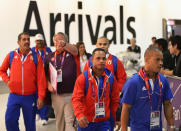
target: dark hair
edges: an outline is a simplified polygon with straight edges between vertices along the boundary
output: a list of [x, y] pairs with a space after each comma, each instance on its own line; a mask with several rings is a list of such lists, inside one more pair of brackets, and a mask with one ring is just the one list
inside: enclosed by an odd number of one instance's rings
[[21, 36], [24, 35], [28, 35], [28, 36], [30, 35], [26, 32], [23, 32], [19, 34], [18, 37], [18, 41], [22, 40], [21, 39]]
[[[76, 43], [76, 46], [78, 50], [78, 56], [80, 56], [79, 51], [79, 49], [82, 44], [85, 45], [84, 42], [80, 41]], [[85, 54], [87, 57], [88, 59], [90, 56], [91, 55], [87, 53], [85, 48]]]
[[144, 57], [147, 57], [152, 56], [152, 52], [158, 52], [162, 53], [159, 49], [153, 46], [149, 46], [146, 50], [144, 54]]
[[95, 48], [92, 53], [92, 56], [96, 55], [95, 54], [95, 52], [100, 51], [102, 51], [106, 54], [105, 50], [101, 48]]
[[175, 36], [171, 36], [169, 39], [170, 43], [171, 41], [172, 46], [177, 45], [177, 49], [180, 50], [181, 50], [181, 36], [177, 35]]
[[158, 38], [155, 42], [155, 44], [159, 44], [157, 45], [162, 46], [163, 50], [167, 50], [168, 48], [168, 43], [165, 39], [161, 38], [159, 40]]
[[79, 49], [80, 45], [84, 44], [85, 46], [84, 42], [80, 41], [76, 43], [76, 44], [77, 49]]
[[154, 38], [156, 41], [156, 37], [152, 37], [152, 41]]

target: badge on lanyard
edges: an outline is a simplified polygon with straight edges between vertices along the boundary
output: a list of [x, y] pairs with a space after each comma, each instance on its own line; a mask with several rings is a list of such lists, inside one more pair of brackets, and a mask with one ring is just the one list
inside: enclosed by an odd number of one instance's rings
[[150, 118], [150, 129], [153, 129], [161, 127], [160, 126], [160, 111], [151, 111]]
[[105, 109], [104, 102], [98, 102], [96, 103], [95, 104], [95, 114], [96, 118], [105, 117]]
[[62, 82], [62, 70], [60, 68], [57, 72], [57, 82]]

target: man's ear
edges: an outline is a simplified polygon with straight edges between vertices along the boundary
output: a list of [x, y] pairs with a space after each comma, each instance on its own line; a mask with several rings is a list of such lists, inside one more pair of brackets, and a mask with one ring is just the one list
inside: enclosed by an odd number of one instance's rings
[[146, 64], [147, 63], [149, 62], [149, 58], [147, 57], [144, 58]]
[[17, 41], [18, 46], [19, 45], [19, 41]]

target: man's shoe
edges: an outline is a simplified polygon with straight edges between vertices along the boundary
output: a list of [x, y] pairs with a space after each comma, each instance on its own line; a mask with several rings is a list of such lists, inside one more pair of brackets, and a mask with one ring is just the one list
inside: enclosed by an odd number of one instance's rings
[[36, 114], [36, 121], [39, 121], [40, 119], [40, 115], [38, 114]]
[[41, 124], [43, 125], [47, 125], [48, 123], [48, 121], [46, 120], [41, 120]]

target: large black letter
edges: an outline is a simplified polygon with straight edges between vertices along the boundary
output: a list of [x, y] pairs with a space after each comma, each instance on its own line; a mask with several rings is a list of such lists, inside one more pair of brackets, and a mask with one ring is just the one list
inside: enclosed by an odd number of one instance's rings
[[[131, 22], [135, 22], [135, 18], [133, 17], [129, 17], [127, 21], [127, 28], [130, 33], [132, 33], [134, 39], [135, 37], [136, 39], [136, 30], [135, 32], [134, 28], [132, 28], [130, 24]], [[130, 39], [127, 39], [127, 43], [129, 44], [130, 43]]]
[[68, 39], [70, 39], [69, 34], [69, 28], [72, 21], [75, 21], [75, 14], [73, 14], [69, 17], [71, 18], [68, 18], [68, 14], [65, 14], [65, 33], [68, 37]]
[[120, 6], [120, 43], [123, 44], [124, 42], [124, 33], [123, 20], [123, 6]]
[[[39, 33], [43, 34], [44, 38], [45, 38], [43, 29], [41, 22], [41, 21], [37, 5], [36, 1], [30, 1], [30, 2], [27, 15], [26, 18], [26, 19], [23, 32], [28, 32], [30, 36], [34, 36], [38, 33]], [[33, 11], [34, 13], [37, 26], [37, 29], [30, 29], [30, 22], [32, 17]], [[46, 39], [45, 39], [45, 43], [46, 43]]]
[[101, 17], [103, 17], [99, 15], [98, 17], [96, 29], [95, 34], [94, 34], [91, 21], [90, 15], [86, 15], [87, 22], [88, 26], [91, 39], [92, 45], [95, 45], [97, 40], [100, 26], [101, 21]]
[[107, 37], [108, 32], [111, 32], [109, 31], [113, 32], [112, 39], [109, 39], [109, 42], [112, 43], [112, 40], [116, 45], [116, 24], [115, 20], [113, 16], [106, 16], [105, 18], [105, 22], [110, 21], [112, 22], [113, 26], [114, 27], [109, 27], [105, 29], [104, 34], [105, 37]]
[[53, 36], [55, 33], [55, 26], [58, 21], [61, 21], [61, 13], [58, 13], [55, 18], [54, 20], [54, 14], [52, 13], [50, 13], [50, 43], [51, 41], [50, 45], [53, 46], [54, 46], [53, 41]]
[[[82, 27], [83, 23], [82, 19], [82, 15], [79, 14], [78, 17], [78, 31], [79, 37], [79, 41], [83, 41], [83, 28]], [[78, 1], [78, 9], [82, 10], [82, 2]]]
[[82, 15], [78, 15], [78, 31], [79, 37], [79, 41], [83, 41], [83, 28], [82, 27], [83, 23], [82, 19]]

